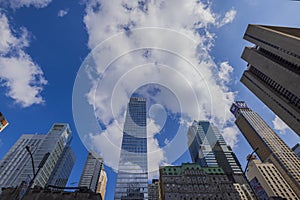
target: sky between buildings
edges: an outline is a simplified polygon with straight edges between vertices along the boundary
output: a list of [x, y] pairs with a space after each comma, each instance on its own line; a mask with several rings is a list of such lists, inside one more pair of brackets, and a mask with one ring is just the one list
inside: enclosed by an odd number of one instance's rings
[[23, 133], [46, 134], [54, 122], [69, 122], [74, 136], [72, 144], [77, 160], [68, 183], [70, 187], [78, 184], [87, 154], [87, 147], [103, 156], [107, 164], [108, 181], [106, 199], [112, 199], [117, 170], [122, 128], [127, 104], [131, 95], [146, 97], [148, 110], [148, 144], [150, 177], [157, 177], [156, 169], [158, 165], [169, 164], [179, 164], [191, 161], [187, 151], [186, 131], [192, 120], [210, 120], [219, 128], [225, 139], [233, 148], [243, 166], [245, 165], [245, 158], [252, 150], [234, 124], [234, 118], [228, 110], [233, 100], [245, 100], [250, 108], [259, 113], [290, 147], [300, 141], [298, 136], [294, 133], [238, 81], [247, 65], [240, 57], [245, 45], [251, 45], [242, 39], [244, 33], [248, 24], [259, 24], [300, 27], [300, 2], [279, 0], [203, 1], [140, 1], [136, 2], [113, 0], [109, 1], [93, 0], [67, 1], [51, 0], [0, 0], [0, 99], [1, 105], [0, 110], [11, 124], [0, 135], [0, 159]]

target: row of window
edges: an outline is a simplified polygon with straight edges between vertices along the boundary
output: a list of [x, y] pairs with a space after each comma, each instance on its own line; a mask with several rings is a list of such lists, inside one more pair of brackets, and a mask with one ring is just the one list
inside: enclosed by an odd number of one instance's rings
[[[279, 102], [275, 99], [269, 94], [264, 91], [260, 86], [251, 80], [246, 76], [244, 77], [246, 78], [251, 82], [258, 88], [263, 92], [270, 98], [280, 107], [288, 113], [299, 122], [300, 122], [300, 119], [298, 118], [292, 113], [287, 109]], [[299, 107], [298, 107], [300, 102], [297, 99], [296, 103], [296, 105], [299, 109]], [[252, 66], [251, 66], [251, 67], [255, 68]]]
[[265, 41], [259, 38], [253, 36], [246, 33], [245, 36], [249, 36], [248, 37], [260, 42], [269, 46], [278, 50], [294, 57], [300, 59], [300, 55], [298, 55], [294, 53], [284, 49], [275, 45]]
[[284, 98], [291, 104], [295, 105], [296, 107], [300, 108], [300, 98], [299, 98], [294, 94], [286, 89], [282, 86], [267, 76], [261, 72], [253, 66], [252, 65], [249, 69], [249, 71], [250, 71], [255, 75], [261, 80], [278, 93]]
[[262, 48], [260, 48], [257, 50], [265, 56], [272, 59], [273, 60], [281, 65], [294, 72], [298, 74], [300, 74], [300, 65], [298, 65], [286, 60], [281, 57]]
[[235, 200], [240, 200], [240, 199], [237, 193], [233, 193], [227, 192], [222, 194], [212, 193], [205, 193], [197, 194], [185, 193], [187, 194], [179, 193], [175, 193], [171, 192], [173, 193], [164, 193], [166, 194], [162, 196], [164, 196], [166, 200], [228, 200], [226, 199]]

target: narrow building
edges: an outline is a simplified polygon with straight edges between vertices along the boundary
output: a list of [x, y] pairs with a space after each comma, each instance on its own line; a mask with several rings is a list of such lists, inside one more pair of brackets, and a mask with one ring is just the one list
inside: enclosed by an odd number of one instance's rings
[[266, 163], [268, 162], [273, 164], [281, 174], [289, 185], [300, 199], [300, 159], [296, 155], [279, 137], [267, 124], [257, 113], [253, 111], [247, 106], [245, 102], [241, 101], [236, 101], [231, 107], [231, 111], [236, 117], [235, 123], [238, 127], [249, 143], [254, 150], [256, 149], [256, 153], [262, 162]]

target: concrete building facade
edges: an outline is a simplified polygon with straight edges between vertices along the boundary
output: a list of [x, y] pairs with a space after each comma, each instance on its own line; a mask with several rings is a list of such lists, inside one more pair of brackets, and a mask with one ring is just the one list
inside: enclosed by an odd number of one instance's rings
[[265, 200], [264, 199], [268, 200], [270, 198], [284, 198], [288, 200], [294, 200], [298, 199], [296, 195], [279, 172], [272, 163], [262, 163], [254, 157], [252, 157], [249, 162], [247, 173], [247, 176], [252, 184], [252, 186], [256, 192], [259, 199]]
[[159, 181], [158, 179], [154, 179], [153, 178], [152, 183], [148, 184], [148, 196], [149, 200], [159, 200]]
[[235, 123], [243, 134], [253, 149], [257, 149], [256, 153], [262, 162], [269, 162], [273, 164], [281, 174], [298, 197], [300, 197], [300, 161], [293, 151], [287, 146], [257, 113], [248, 108], [245, 102], [241, 101], [236, 101], [232, 106], [230, 110], [236, 117]]
[[244, 35], [244, 39], [254, 44], [254, 47], [245, 47], [242, 57], [248, 64], [248, 68], [244, 72], [241, 79], [241, 82], [278, 116], [293, 130], [300, 136], [300, 91], [299, 87], [300, 83], [300, 28], [293, 28], [273, 26], [255, 25], [249, 25]]
[[294, 152], [298, 157], [300, 160], [300, 143], [298, 143], [292, 148], [292, 152], [293, 150]]
[[91, 152], [89, 152], [87, 157], [83, 171], [78, 185], [80, 187], [85, 187], [89, 189], [94, 192], [101, 193], [103, 200], [105, 195], [107, 178], [104, 169], [103, 159], [102, 158], [97, 156]]
[[99, 180], [98, 179], [98, 184], [97, 188], [96, 193], [100, 193], [103, 199], [105, 199], [106, 188], [107, 182], [108, 178], [107, 180], [107, 175], [103, 168], [100, 173]]
[[[240, 200], [241, 198], [232, 181], [230, 181], [221, 168], [217, 167], [202, 167], [198, 164], [191, 164], [187, 163], [180, 166], [168, 166], [160, 167], [159, 174], [160, 172], [159, 183], [159, 199], [164, 200], [191, 200], [189, 199], [198, 200], [207, 199]], [[243, 199], [247, 199], [246, 197]]]

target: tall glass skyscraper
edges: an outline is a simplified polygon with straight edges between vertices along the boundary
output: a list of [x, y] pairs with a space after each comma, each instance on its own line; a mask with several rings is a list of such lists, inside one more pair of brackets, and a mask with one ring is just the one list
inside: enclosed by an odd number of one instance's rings
[[48, 181], [47, 185], [52, 185], [61, 187], [65, 187], [67, 183], [69, 177], [72, 171], [73, 167], [75, 163], [76, 158], [74, 153], [71, 147], [70, 146], [66, 146], [68, 147], [65, 147], [62, 154], [59, 159], [57, 164], [54, 170]]
[[131, 98], [128, 106], [124, 125], [121, 152], [120, 156], [118, 173], [116, 186], [114, 198], [116, 200], [141, 200], [148, 199], [148, 178], [147, 155], [147, 141], [146, 118], [146, 98]]
[[216, 126], [211, 123], [207, 121], [194, 121], [191, 127], [189, 127], [188, 134], [189, 151], [193, 162], [199, 164], [203, 167], [222, 167], [225, 173], [229, 175], [229, 174], [242, 175], [242, 171], [241, 166], [230, 146], [227, 145], [223, 137]]
[[[30, 150], [33, 155], [36, 176], [33, 183], [33, 187], [36, 185], [44, 187], [48, 185], [65, 186], [72, 169], [75, 162], [75, 156], [70, 146], [69, 145], [72, 139], [72, 135], [68, 124], [59, 123], [55, 123], [47, 134], [26, 134], [22, 135], [0, 162], [0, 187], [18, 187], [24, 180], [29, 186], [29, 183], [33, 177], [32, 163], [28, 153], [25, 149], [26, 145], [30, 147]], [[43, 165], [40, 164], [44, 161]], [[49, 155], [46, 158], [45, 155]]]
[[232, 181], [239, 192], [241, 199], [254, 199], [253, 194], [247, 181], [243, 175], [243, 170], [242, 172], [241, 166], [230, 146], [227, 145], [223, 137], [216, 126], [211, 123], [207, 121], [194, 121], [191, 127], [189, 127], [188, 134], [188, 140], [189, 150], [191, 158], [194, 163], [198, 163], [202, 167], [221, 167], [227, 176], [230, 181]]
[[[65, 148], [69, 146], [72, 139], [72, 134], [70, 128], [68, 124], [60, 123], [55, 123], [52, 127], [39, 147], [33, 157], [35, 164], [35, 166], [39, 166], [45, 155], [45, 154], [50, 153], [44, 164], [40, 169], [37, 174], [34, 180], [33, 186], [37, 185], [44, 187], [48, 185], [48, 181], [52, 182], [56, 182], [56, 180], [50, 180], [52, 174], [58, 165], [63, 164], [59, 162], [61, 157], [64, 156], [64, 152]], [[28, 164], [25, 168], [25, 171], [32, 168]], [[74, 164], [74, 160], [71, 159], [73, 164]], [[64, 159], [67, 160], [69, 159]]]
[[[2, 159], [0, 162], [0, 188], [11, 187], [16, 187], [20, 185], [23, 180], [29, 183], [33, 175], [31, 164], [30, 157], [28, 153], [25, 149], [26, 146], [30, 146], [30, 149], [33, 155], [36, 153], [38, 148], [41, 144], [45, 137], [45, 135], [39, 134], [23, 134], [10, 149]], [[27, 164], [29, 167], [28, 172], [23, 170]], [[1, 189], [0, 192], [1, 194]]]
[[[216, 127], [211, 125], [209, 122], [205, 121], [194, 121], [192, 125], [192, 126], [189, 127], [188, 134], [189, 151], [191, 156], [192, 161], [199, 164], [203, 167], [218, 167], [217, 161], [214, 153], [212, 149], [212, 147], [216, 144], [217, 140], [216, 135], [221, 136]], [[225, 142], [222, 137], [222, 142], [226, 143]]]

